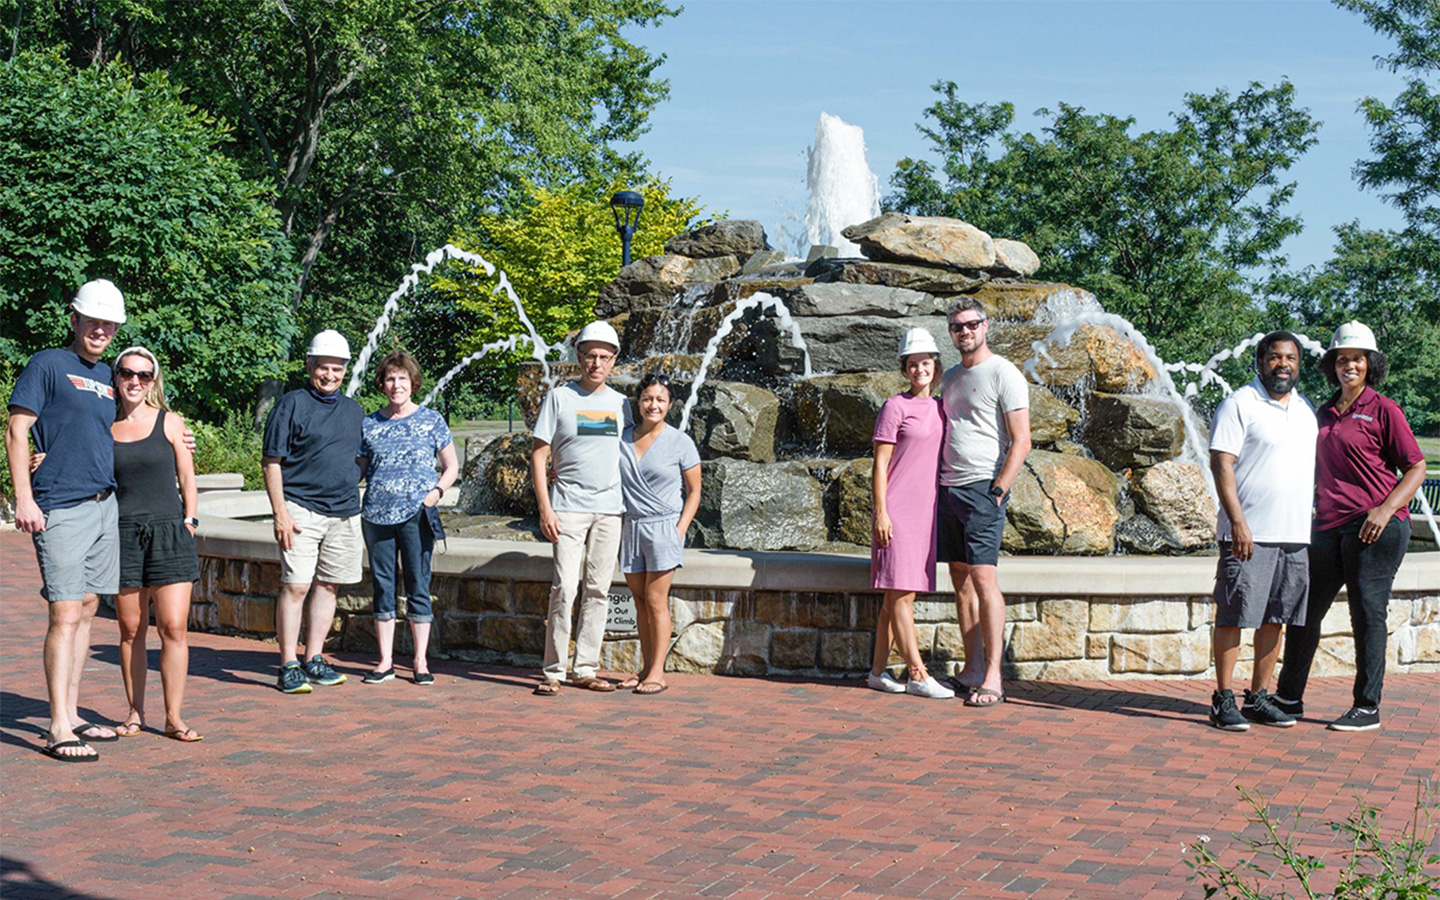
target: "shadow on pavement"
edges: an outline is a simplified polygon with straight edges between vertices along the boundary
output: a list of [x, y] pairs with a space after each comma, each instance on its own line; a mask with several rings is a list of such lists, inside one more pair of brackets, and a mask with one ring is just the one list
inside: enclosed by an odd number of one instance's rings
[[0, 894], [9, 900], [36, 900], [40, 898], [67, 898], [71, 900], [109, 900], [101, 895], [78, 892], [59, 883], [45, 878], [34, 871], [30, 864], [6, 855], [0, 855]]

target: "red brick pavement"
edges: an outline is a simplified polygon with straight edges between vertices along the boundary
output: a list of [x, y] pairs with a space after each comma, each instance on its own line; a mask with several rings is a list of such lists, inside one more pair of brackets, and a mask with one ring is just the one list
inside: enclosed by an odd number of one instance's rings
[[[558, 700], [531, 697], [529, 672], [442, 661], [430, 690], [399, 680], [375, 687], [359, 684], [366, 659], [341, 657], [351, 682], [298, 697], [274, 692], [274, 645], [233, 637], [194, 636], [186, 719], [208, 737], [188, 747], [153, 734], [100, 745], [101, 763], [66, 767], [38, 753], [47, 714], [40, 665], [42, 609], [29, 541], [14, 533], [0, 535], [0, 763], [4, 774], [1, 891], [5, 897], [158, 898], [480, 898], [494, 900], [881, 898], [1166, 898], [1201, 895], [1183, 864], [1180, 844], [1208, 832], [1223, 855], [1239, 853], [1231, 835], [1248, 826], [1237, 786], [1263, 790], [1284, 810], [1305, 803], [1306, 849], [1339, 850], [1323, 822], [1345, 816], [1359, 795], [1380, 804], [1387, 828], [1406, 821], [1418, 776], [1435, 775], [1440, 754], [1440, 675], [1389, 678], [1384, 731], [1340, 736], [1309, 720], [1292, 729], [1224, 735], [1203, 724], [1210, 685], [1197, 681], [1011, 685], [1013, 701], [991, 711], [870, 692], [850, 682], [674, 676], [670, 693], [654, 698], [566, 690]], [[102, 720], [123, 710], [113, 621], [98, 621], [82, 699]], [[1346, 679], [1319, 679], [1307, 700], [1321, 716], [1341, 712], [1349, 695]], [[153, 672], [152, 724], [161, 707]]]

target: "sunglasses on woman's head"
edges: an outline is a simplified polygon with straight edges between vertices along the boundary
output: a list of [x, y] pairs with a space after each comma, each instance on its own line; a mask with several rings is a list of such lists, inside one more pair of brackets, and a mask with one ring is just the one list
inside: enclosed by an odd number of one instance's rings
[[154, 370], [134, 370], [122, 367], [118, 370], [118, 374], [121, 380], [137, 379], [143, 383], [148, 383], [154, 380]]

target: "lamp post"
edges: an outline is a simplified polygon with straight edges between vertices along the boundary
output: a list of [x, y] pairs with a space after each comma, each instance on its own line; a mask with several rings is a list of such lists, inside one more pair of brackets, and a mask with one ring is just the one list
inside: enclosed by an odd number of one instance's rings
[[643, 197], [639, 193], [632, 191], [621, 191], [614, 194], [609, 203], [614, 216], [615, 226], [622, 240], [622, 266], [630, 264], [630, 248], [631, 240], [638, 226], [638, 222], [644, 205]]

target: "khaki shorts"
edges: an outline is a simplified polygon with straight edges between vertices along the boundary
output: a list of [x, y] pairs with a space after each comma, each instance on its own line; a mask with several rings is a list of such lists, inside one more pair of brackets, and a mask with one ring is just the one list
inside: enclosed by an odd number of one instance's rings
[[286, 584], [309, 584], [316, 580], [337, 584], [352, 584], [362, 581], [362, 557], [364, 546], [361, 534], [360, 516], [330, 517], [314, 512], [287, 500], [286, 509], [300, 531], [292, 535], [291, 550], [282, 550], [282, 582]]

